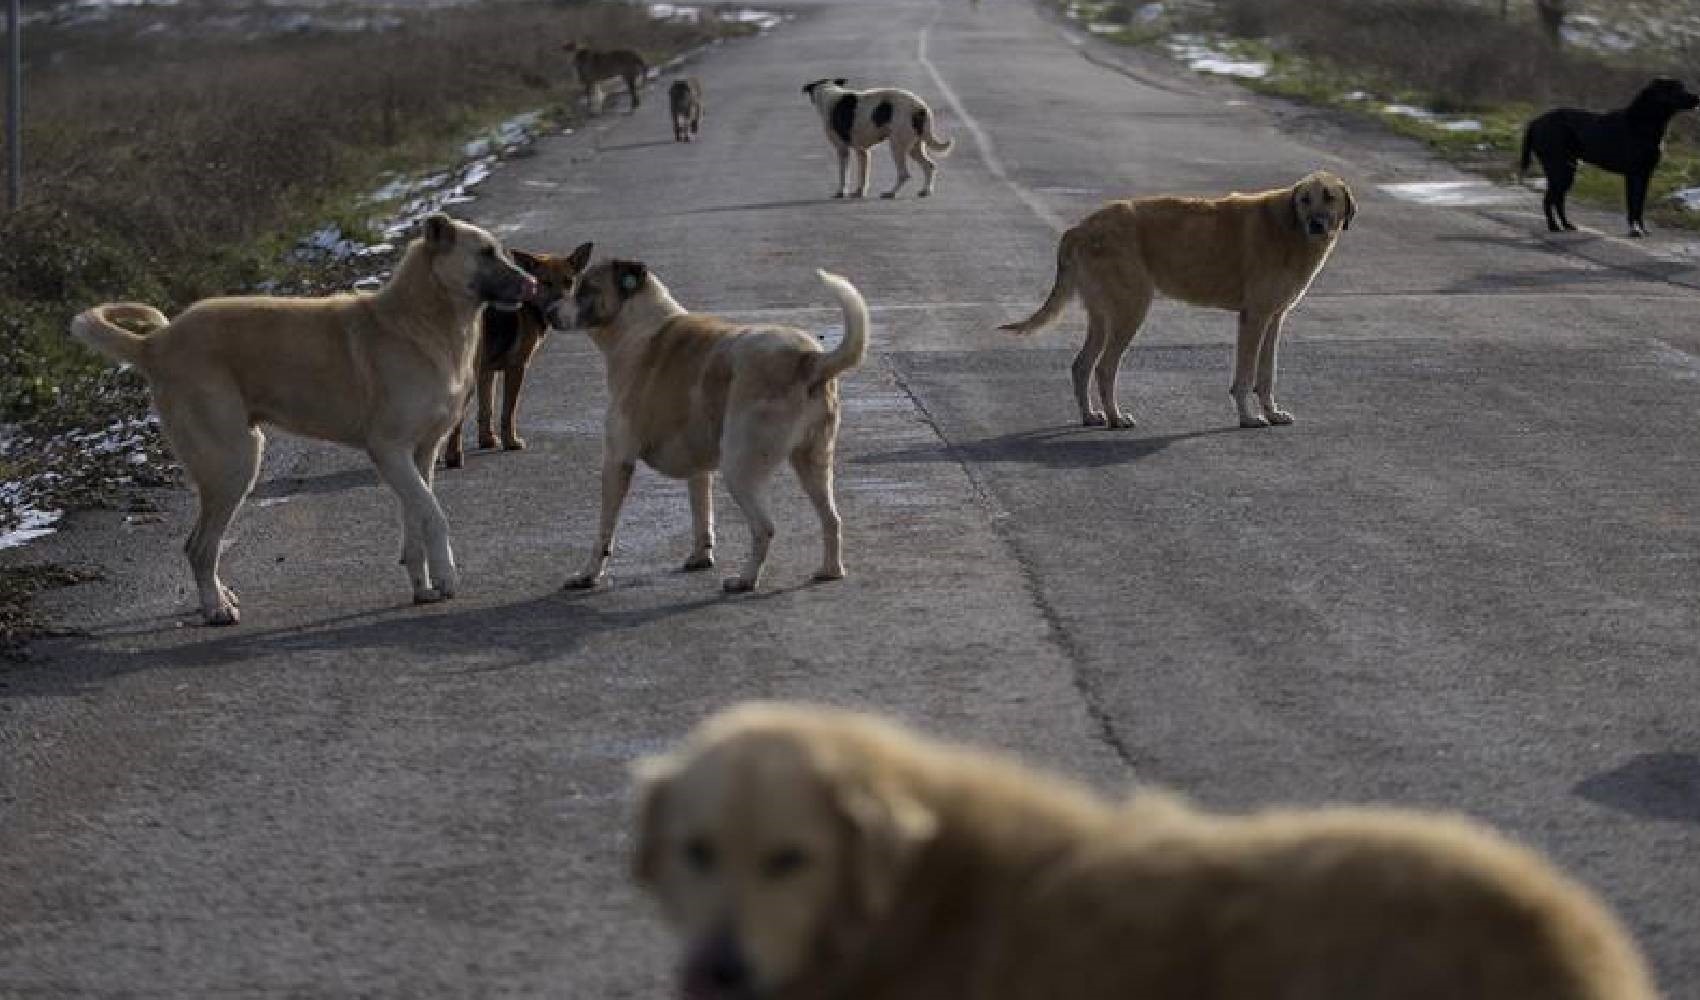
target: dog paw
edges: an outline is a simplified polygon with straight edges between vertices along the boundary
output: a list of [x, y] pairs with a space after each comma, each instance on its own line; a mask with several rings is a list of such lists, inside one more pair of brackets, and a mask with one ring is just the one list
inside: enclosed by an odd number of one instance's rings
[[1295, 422], [1295, 418], [1290, 412], [1278, 409], [1266, 410], [1266, 418], [1270, 424], [1283, 426], [1287, 425], [1291, 425]]
[[756, 581], [741, 577], [728, 577], [723, 580], [723, 592], [730, 594], [746, 593], [754, 591], [756, 585]]
[[840, 580], [846, 577], [846, 571], [843, 564], [833, 566], [823, 566], [812, 575], [811, 579], [818, 582], [826, 582]]
[[856, 199], [864, 199], [866, 196], [866, 192], [860, 191], [851, 194], [850, 197]]
[[880, 199], [891, 200], [896, 198], [897, 192], [893, 191], [881, 193]]
[[831, 196], [835, 199], [844, 199], [846, 196], [845, 192], [841, 191], [837, 191]]
[[415, 605], [435, 604], [443, 601], [448, 597], [442, 591], [435, 587], [426, 587], [415, 590], [412, 600]]
[[240, 608], [240, 601], [237, 594], [230, 588], [221, 584], [220, 589], [223, 602], [233, 608]]
[[694, 572], [712, 568], [715, 564], [712, 554], [705, 553], [691, 556], [682, 566], [682, 572]]
[[569, 578], [563, 586], [563, 590], [588, 590], [596, 588], [602, 580], [602, 575], [584, 573]]
[[445, 455], [443, 462], [445, 469], [458, 469], [463, 467], [464, 463], [464, 459], [462, 455], [458, 454], [452, 455]]
[[204, 624], [209, 627], [225, 627], [237, 625], [239, 621], [239, 612], [235, 607], [227, 605], [203, 614]]
[[1270, 420], [1264, 416], [1258, 415], [1242, 415], [1239, 419], [1239, 426], [1242, 428], [1265, 428], [1270, 426]]
[[495, 449], [498, 445], [498, 440], [494, 434], [487, 436], [481, 434], [478, 439], [478, 447], [481, 449]]
[[918, 195], [918, 197], [924, 198], [931, 197], [932, 191], [928, 190], [922, 190]]
[[502, 440], [502, 449], [512, 451], [525, 450], [528, 446], [524, 439], [517, 437], [513, 437]]
[[1128, 429], [1136, 426], [1136, 422], [1131, 415], [1123, 411], [1118, 411], [1108, 418], [1108, 427], [1116, 429]]
[[1082, 425], [1086, 427], [1100, 427], [1107, 426], [1108, 422], [1106, 416], [1102, 412], [1096, 411], [1089, 411], [1082, 416]]
[[1563, 231], [1568, 232], [1575, 232], [1579, 231], [1578, 227], [1567, 222], [1563, 224]]

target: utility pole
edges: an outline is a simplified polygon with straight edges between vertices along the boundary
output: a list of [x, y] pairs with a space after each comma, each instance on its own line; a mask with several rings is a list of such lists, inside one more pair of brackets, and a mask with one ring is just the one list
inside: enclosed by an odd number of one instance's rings
[[8, 156], [7, 187], [7, 205], [9, 211], [18, 211], [22, 200], [22, 142], [21, 138], [22, 90], [21, 0], [8, 0], [8, 76], [6, 120], [6, 137]]

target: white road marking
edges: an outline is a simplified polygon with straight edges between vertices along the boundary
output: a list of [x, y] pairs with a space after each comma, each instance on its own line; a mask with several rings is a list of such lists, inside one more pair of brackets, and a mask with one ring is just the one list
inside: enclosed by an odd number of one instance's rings
[[955, 92], [929, 58], [927, 53], [931, 32], [944, 10], [943, 3], [935, 1], [933, 16], [919, 34], [917, 53], [918, 60], [945, 99], [972, 137], [988, 170], [1008, 187], [1016, 197], [1042, 221], [1060, 234], [1068, 225], [1035, 195], [1011, 177], [986, 131], [965, 108]]

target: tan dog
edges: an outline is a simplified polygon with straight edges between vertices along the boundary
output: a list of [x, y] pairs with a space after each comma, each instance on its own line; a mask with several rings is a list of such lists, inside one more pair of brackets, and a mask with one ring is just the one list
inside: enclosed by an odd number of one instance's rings
[[813, 103], [837, 155], [840, 176], [834, 198], [846, 197], [850, 156], [855, 156], [859, 176], [853, 197], [865, 197], [870, 179], [870, 148], [888, 140], [898, 176], [892, 188], [880, 197], [894, 199], [910, 177], [908, 162], [911, 158], [922, 167], [925, 179], [919, 197], [929, 197], [934, 189], [937, 165], [928, 152], [947, 156], [955, 141], [936, 137], [932, 112], [917, 94], [891, 87], [858, 92], [847, 88], [845, 78], [814, 80], [801, 88]]
[[562, 43], [562, 49], [573, 58], [575, 71], [592, 110], [599, 113], [602, 107], [601, 81], [616, 77], [623, 81], [627, 89], [631, 111], [635, 112], [640, 107], [640, 87], [648, 72], [647, 64], [640, 54], [629, 49], [599, 50], [586, 47], [575, 40]]
[[[433, 214], [384, 287], [373, 294], [310, 299], [254, 297], [206, 299], [171, 320], [152, 307], [136, 304], [101, 305], [75, 317], [71, 334], [109, 357], [135, 365], [148, 379], [165, 434], [199, 494], [199, 513], [185, 548], [197, 582], [204, 619], [210, 625], [232, 625], [238, 620], [237, 597], [219, 580], [220, 541], [258, 475], [265, 440], [258, 424], [365, 450], [398, 497], [403, 511], [403, 557], [417, 603], [451, 598], [459, 585], [444, 515], [431, 490], [436, 449], [460, 415], [475, 361], [476, 317], [485, 304], [514, 309], [534, 292], [535, 282], [512, 262], [494, 237], [474, 226]], [[118, 325], [119, 321], [139, 323], [149, 331], [141, 336]]]
[[1272, 811], [1240, 817], [1203, 814], [1165, 795], [1144, 795], [1118, 807], [1069, 782], [1001, 759], [931, 742], [873, 717], [833, 710], [763, 705], [734, 709], [703, 724], [679, 752], [642, 765], [635, 871], [685, 940], [684, 993], [693, 1000], [1609, 1000], [1654, 1000], [1655, 990], [1637, 949], [1600, 902], [1532, 853], [1463, 818], [1367, 809]]
[[[1356, 212], [1355, 200], [1345, 183], [1329, 172], [1315, 172], [1289, 188], [1210, 199], [1156, 197], [1112, 202], [1066, 232], [1059, 243], [1057, 276], [1047, 299], [1033, 317], [1001, 328], [1019, 334], [1033, 333], [1054, 321], [1072, 295], [1079, 293], [1088, 313], [1087, 339], [1072, 365], [1074, 392], [1084, 426], [1134, 427], [1135, 420], [1118, 406], [1115, 386], [1120, 362], [1158, 293], [1194, 305], [1233, 311], [1240, 315], [1232, 393], [1242, 428], [1293, 423], [1293, 415], [1279, 408], [1274, 398], [1277, 347], [1287, 313], [1300, 301]], [[1093, 405], [1090, 388], [1095, 375], [1102, 411]], [[1263, 412], [1253, 411], [1248, 397], [1254, 393]]]
[[713, 566], [712, 482], [717, 468], [750, 526], [751, 554], [741, 573], [723, 581], [728, 593], [755, 589], [775, 530], [759, 492], [779, 462], [788, 458], [821, 521], [824, 555], [815, 580], [841, 579], [841, 524], [833, 496], [833, 459], [839, 416], [836, 377], [861, 363], [866, 350], [868, 315], [864, 301], [849, 281], [817, 271], [843, 309], [846, 336], [834, 350], [823, 352], [812, 336], [798, 329], [776, 326], [741, 326], [713, 317], [688, 313], [643, 263], [618, 260], [595, 265], [583, 276], [575, 293], [576, 313], [569, 321], [562, 302], [552, 311], [551, 323], [585, 330], [604, 355], [611, 398], [605, 428], [599, 537], [585, 570], [566, 584], [573, 589], [593, 587], [604, 576], [620, 511], [638, 460], [668, 477], [688, 480], [695, 541], [686, 571]]
[[702, 88], [699, 80], [694, 77], [676, 79], [669, 88], [670, 113], [677, 143], [692, 141], [699, 132], [703, 110]]

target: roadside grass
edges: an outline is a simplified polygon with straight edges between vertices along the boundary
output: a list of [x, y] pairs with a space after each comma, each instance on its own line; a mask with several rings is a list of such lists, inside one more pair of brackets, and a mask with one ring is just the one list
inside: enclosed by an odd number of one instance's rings
[[[1232, 60], [1268, 64], [1267, 75], [1235, 81], [1254, 91], [1331, 108], [1420, 141], [1449, 162], [1502, 183], [1514, 179], [1524, 126], [1533, 116], [1552, 106], [1622, 107], [1649, 78], [1662, 72], [1681, 75], [1685, 64], [1698, 64], [1669, 45], [1610, 54], [1552, 49], [1529, 22], [1501, 22], [1493, 6], [1445, 0], [1220, 0], [1209, 13], [1191, 13], [1143, 26], [1136, 39], [1097, 31], [1109, 40], [1151, 45], [1196, 32], [1211, 49]], [[1676, 119], [1648, 203], [1653, 223], [1672, 228], [1700, 229], [1700, 215], [1676, 206], [1669, 195], [1700, 184], [1700, 127], [1691, 114]], [[1571, 196], [1578, 201], [1613, 209], [1623, 207], [1622, 177], [1584, 166]], [[1097, 17], [1103, 5], [1075, 5], [1077, 18]], [[1610, 28], [1610, 13], [1600, 13], [1596, 22]], [[1399, 113], [1388, 108], [1416, 109], [1427, 114]], [[1652, 4], [1643, 3], [1637, 14], [1644, 18]]]

